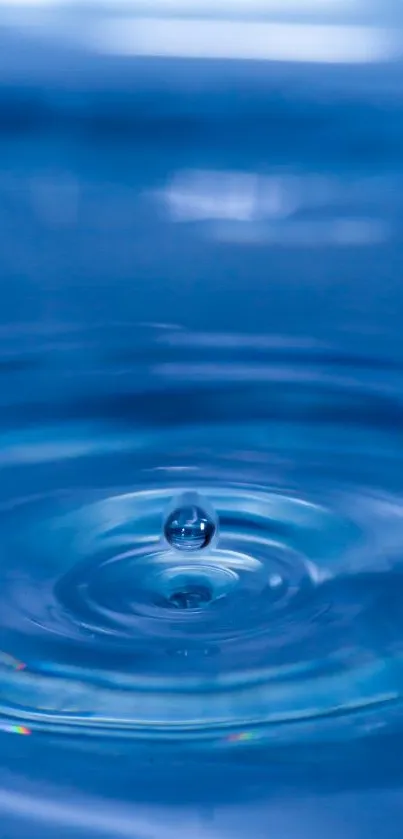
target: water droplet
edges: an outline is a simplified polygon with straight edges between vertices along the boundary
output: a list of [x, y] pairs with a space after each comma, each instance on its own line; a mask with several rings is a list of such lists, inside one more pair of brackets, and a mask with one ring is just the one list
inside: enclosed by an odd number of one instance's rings
[[164, 525], [164, 534], [166, 539], [173, 548], [180, 551], [192, 552], [202, 550], [210, 544], [216, 531], [216, 526], [213, 515], [200, 504], [198, 497], [190, 494], [182, 497], [167, 518]]

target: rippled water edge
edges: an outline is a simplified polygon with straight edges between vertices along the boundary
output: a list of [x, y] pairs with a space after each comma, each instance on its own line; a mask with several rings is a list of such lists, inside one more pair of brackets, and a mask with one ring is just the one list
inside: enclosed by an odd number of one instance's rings
[[[3, 571], [3, 630], [16, 664], [3, 659], [3, 725], [30, 726], [30, 738], [13, 738], [20, 750], [35, 748], [35, 737], [54, 737], [63, 730], [76, 749], [81, 738], [103, 737], [101, 751], [124, 754], [127, 747], [114, 741], [117, 725], [124, 738], [145, 739], [145, 747], [164, 738], [184, 754], [231, 752], [230, 762], [251, 759], [253, 775], [263, 759], [285, 760], [285, 783], [299, 774], [297, 754], [330, 763], [334, 772], [337, 754], [362, 757], [366, 742], [380, 749], [401, 731], [400, 592], [400, 428], [402, 409], [399, 364], [340, 353], [330, 346], [297, 346], [294, 339], [224, 334], [209, 337], [209, 350], [202, 334], [156, 328], [142, 350], [153, 366], [132, 359], [119, 388], [82, 396], [77, 375], [70, 393], [58, 375], [60, 397], [49, 402], [48, 377], [40, 399], [30, 406], [14, 404], [3, 412], [3, 544], [8, 563]], [[255, 562], [260, 555], [275, 588], [249, 590], [265, 610], [251, 613], [247, 598], [235, 603], [231, 633], [219, 609], [208, 624], [189, 622], [172, 641], [172, 614], [143, 633], [145, 604], [141, 607], [139, 623], [131, 624], [121, 597], [122, 586], [136, 585], [135, 601], [142, 584], [124, 553], [158, 551], [164, 511], [169, 500], [186, 487], [202, 490], [219, 512], [223, 542], [206, 564], [222, 563], [222, 550], [250, 552]], [[137, 722], [122, 706], [119, 691], [110, 694], [106, 715], [102, 690], [109, 687], [153, 692], [152, 726], [147, 698]], [[88, 572], [82, 562], [89, 549], [93, 569], [112, 567], [112, 577], [90, 579], [93, 612], [76, 596]], [[275, 702], [268, 665], [287, 669], [286, 681]], [[218, 709], [217, 696], [227, 678], [228, 701]], [[106, 607], [125, 624], [104, 624]], [[27, 372], [9, 369], [10, 382]], [[196, 716], [189, 703], [192, 693], [198, 697]], [[131, 747], [142, 760], [146, 754], [132, 740]], [[314, 682], [303, 682], [314, 663]], [[108, 567], [109, 557], [123, 560]], [[96, 366], [89, 375], [98, 383]], [[113, 576], [119, 566], [124, 576]]]

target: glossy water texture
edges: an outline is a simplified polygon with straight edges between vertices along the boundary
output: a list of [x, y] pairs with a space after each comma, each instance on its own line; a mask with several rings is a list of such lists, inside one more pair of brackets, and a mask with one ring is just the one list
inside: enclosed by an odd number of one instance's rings
[[[367, 37], [366, 61], [345, 62], [346, 39], [335, 38], [332, 62], [305, 59], [293, 28], [281, 48], [297, 52], [286, 61], [225, 60], [120, 56], [83, 46], [82, 34], [91, 19], [90, 3], [79, 27], [74, 11], [60, 13], [0, 10], [0, 95], [0, 835], [6, 839], [67, 837], [241, 839], [309, 839], [401, 839], [403, 832], [403, 289], [403, 114], [401, 57], [393, 50], [381, 59]], [[327, 25], [361, 25], [400, 33], [401, 13], [393, 4], [359, 6], [323, 12]], [[308, 31], [304, 49], [322, 49], [330, 30]], [[311, 8], [302, 21], [309, 28], [317, 18]]]
[[[299, 352], [299, 370], [269, 352], [259, 361], [266, 381], [249, 384], [231, 383], [221, 403], [218, 390], [200, 392], [197, 404], [204, 427], [185, 410], [199, 388], [192, 382], [175, 421], [152, 429], [139, 418], [149, 402], [143, 394], [116, 417], [100, 417], [3, 432], [4, 499], [2, 505], [1, 619], [5, 657], [1, 664], [1, 711], [4, 722], [28, 726], [31, 730], [169, 740], [229, 749], [240, 733], [265, 744], [361, 735], [378, 727], [399, 726], [403, 677], [401, 646], [402, 535], [399, 379], [391, 379], [387, 393], [349, 358], [347, 374], [338, 362]], [[209, 504], [219, 518], [219, 536], [211, 543], [214, 527]], [[155, 396], [158, 416], [167, 398], [164, 392]], [[204, 495], [186, 494], [196, 485]]]

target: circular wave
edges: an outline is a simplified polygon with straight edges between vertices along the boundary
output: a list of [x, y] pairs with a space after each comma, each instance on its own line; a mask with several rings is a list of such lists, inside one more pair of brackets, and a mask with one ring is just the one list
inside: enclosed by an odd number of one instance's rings
[[[0, 656], [0, 725], [34, 731], [78, 732], [91, 736], [147, 738], [229, 747], [236, 743], [296, 742], [363, 733], [401, 724], [403, 624], [401, 616], [403, 518], [399, 419], [402, 411], [398, 397], [354, 385], [353, 377], [329, 390], [330, 367], [323, 376], [307, 377], [279, 400], [278, 376], [255, 385], [247, 422], [244, 418], [244, 384], [232, 386], [223, 402], [218, 391], [195, 390], [200, 406], [199, 423], [182, 416], [153, 428], [143, 422], [133, 423], [133, 406], [121, 422], [113, 416], [39, 426], [34, 430], [4, 431], [0, 437], [0, 458], [6, 478], [0, 498], [1, 551], [0, 582], [0, 622], [3, 641]], [[180, 520], [181, 494], [197, 499], [195, 519]]]

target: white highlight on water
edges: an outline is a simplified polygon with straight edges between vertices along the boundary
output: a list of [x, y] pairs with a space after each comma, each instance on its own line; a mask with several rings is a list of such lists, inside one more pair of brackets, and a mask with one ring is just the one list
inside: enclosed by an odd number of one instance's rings
[[342, 64], [361, 64], [388, 61], [401, 52], [401, 46], [391, 31], [362, 26], [305, 24], [286, 22], [267, 22], [173, 18], [133, 18], [126, 19], [118, 18], [99, 23], [88, 32], [88, 43], [101, 52], [120, 55], [198, 59], [221, 59]]

